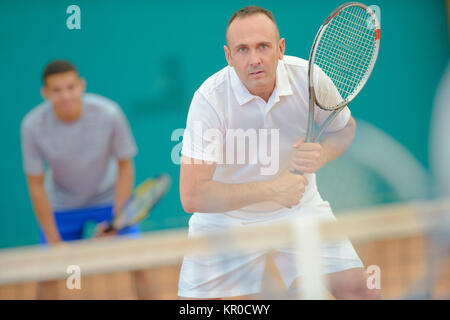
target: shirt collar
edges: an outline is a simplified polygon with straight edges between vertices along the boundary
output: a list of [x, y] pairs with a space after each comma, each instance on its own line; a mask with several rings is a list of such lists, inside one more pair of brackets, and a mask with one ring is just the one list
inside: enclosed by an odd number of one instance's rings
[[234, 68], [232, 67], [230, 68], [231, 78], [231, 85], [234, 92], [239, 105], [243, 106], [244, 105], [253, 99], [257, 97], [253, 95], [252, 95], [245, 86], [239, 78]]
[[278, 64], [277, 71], [277, 73], [276, 88], [279, 96], [292, 95], [293, 93], [290, 83], [289, 78], [284, 61], [285, 60], [280, 60]]
[[[230, 68], [231, 78], [231, 84], [239, 105], [243, 106], [250, 101], [257, 97], [251, 94], [239, 78], [234, 68], [232, 67]], [[274, 90], [278, 96], [292, 95], [293, 94], [284, 62], [283, 60], [279, 60], [277, 68], [276, 81], [276, 87]]]

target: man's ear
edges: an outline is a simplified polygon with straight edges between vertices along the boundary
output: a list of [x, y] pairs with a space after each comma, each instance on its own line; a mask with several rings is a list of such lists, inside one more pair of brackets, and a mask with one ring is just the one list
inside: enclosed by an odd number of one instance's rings
[[229, 65], [230, 66], [232, 67], [231, 54], [229, 49], [225, 44], [224, 49], [225, 55], [227, 62]]
[[82, 92], [84, 92], [86, 88], [86, 82], [85, 78], [80, 77], [80, 84], [82, 88]]
[[281, 38], [278, 43], [279, 51], [280, 52], [279, 55], [279, 60], [282, 60], [285, 52], [285, 39], [283, 38]]
[[42, 97], [46, 100], [50, 100], [48, 98], [48, 90], [45, 84], [41, 87], [41, 88], [40, 92]]

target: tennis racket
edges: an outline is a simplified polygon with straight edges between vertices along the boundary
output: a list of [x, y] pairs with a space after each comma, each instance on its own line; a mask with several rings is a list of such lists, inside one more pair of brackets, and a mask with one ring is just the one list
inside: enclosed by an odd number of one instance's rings
[[150, 178], [141, 183], [134, 191], [122, 208], [116, 213], [114, 219], [106, 228], [104, 232], [110, 232], [114, 230], [120, 230], [126, 227], [133, 225], [147, 217], [152, 209], [162, 198], [170, 188], [171, 182], [170, 176], [166, 174], [163, 174], [155, 178]]
[[[316, 36], [310, 53], [308, 70], [309, 88], [309, 110], [307, 131], [305, 142], [318, 142], [325, 130], [347, 104], [353, 100], [365, 85], [373, 69], [378, 55], [380, 40], [380, 23], [375, 13], [370, 7], [358, 2], [350, 2], [337, 7], [324, 21]], [[314, 135], [314, 113], [315, 105], [324, 110], [332, 112]], [[298, 170], [294, 172], [301, 174]]]

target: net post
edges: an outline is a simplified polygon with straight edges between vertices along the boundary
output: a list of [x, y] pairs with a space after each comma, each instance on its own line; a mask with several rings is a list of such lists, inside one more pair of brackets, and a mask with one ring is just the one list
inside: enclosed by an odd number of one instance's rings
[[301, 217], [293, 220], [291, 226], [291, 231], [293, 235], [294, 245], [298, 253], [296, 255], [296, 267], [301, 281], [300, 285], [302, 288], [298, 296], [300, 299], [311, 300], [323, 300], [327, 299], [327, 293], [325, 281], [323, 274], [321, 251], [321, 241], [319, 225], [319, 219], [312, 217]]

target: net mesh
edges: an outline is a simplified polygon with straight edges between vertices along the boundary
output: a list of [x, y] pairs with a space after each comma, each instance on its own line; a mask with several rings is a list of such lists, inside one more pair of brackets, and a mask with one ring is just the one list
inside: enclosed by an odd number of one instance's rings
[[[332, 82], [339, 93], [340, 97], [338, 103], [346, 100], [353, 94], [358, 93], [360, 84], [361, 85], [370, 66], [372, 59], [376, 53], [375, 38], [375, 29], [372, 21], [372, 17], [366, 9], [358, 6], [349, 6], [340, 11], [331, 21], [325, 29], [317, 46], [315, 56], [314, 65], [320, 68], [327, 77]], [[320, 105], [329, 108], [335, 107], [335, 99], [327, 99], [327, 95], [320, 92], [316, 92], [316, 97]], [[316, 88], [321, 88], [319, 84]]]
[[[281, 275], [276, 255], [286, 247], [295, 245], [293, 222], [286, 221], [275, 224], [261, 224], [236, 228], [221, 232], [213, 232], [197, 237], [188, 238], [186, 229], [163, 231], [144, 235], [139, 239], [106, 239], [76, 242], [51, 249], [39, 247], [6, 249], [0, 251], [0, 299], [35, 299], [39, 297], [39, 281], [56, 279], [58, 299], [136, 299], [140, 298], [133, 272], [137, 270], [147, 270], [150, 281], [149, 291], [152, 299], [177, 299], [178, 281], [182, 258], [185, 254], [214, 255], [224, 262], [216, 266], [218, 272], [232, 268], [232, 257], [256, 252], [265, 253], [257, 258], [266, 263], [260, 293], [253, 298], [262, 299], [298, 299], [297, 291], [293, 292], [287, 289]], [[319, 224], [320, 239], [324, 243], [339, 241], [344, 237], [350, 240], [371, 278], [371, 285], [378, 286], [384, 299], [450, 299], [450, 244], [449, 231], [450, 204], [447, 199], [444, 203], [440, 202], [397, 204], [338, 214], [338, 220], [333, 222], [323, 222]], [[81, 272], [81, 289], [67, 289], [67, 265], [79, 265]], [[329, 290], [325, 298], [335, 299]], [[303, 274], [301, 280], [314, 275]], [[299, 286], [302, 294], [302, 281]], [[245, 284], [236, 282], [236, 286]]]

